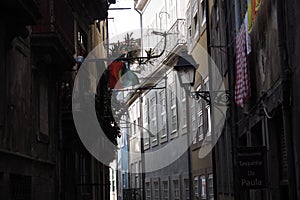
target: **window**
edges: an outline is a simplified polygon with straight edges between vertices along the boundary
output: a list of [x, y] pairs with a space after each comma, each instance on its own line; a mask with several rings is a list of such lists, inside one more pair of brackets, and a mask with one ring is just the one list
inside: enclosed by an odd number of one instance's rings
[[139, 175], [137, 174], [135, 174], [135, 187], [138, 188], [139, 188]]
[[148, 113], [149, 115], [148, 108], [148, 99], [146, 98], [144, 98], [144, 102], [145, 102], [143, 106], [143, 131], [144, 145], [144, 149], [148, 149], [149, 147], [149, 128], [148, 126], [149, 120]]
[[131, 135], [136, 135], [136, 126], [137, 128], [136, 120], [134, 120], [133, 125], [133, 134]]
[[[197, 102], [197, 127], [198, 137], [199, 141], [203, 140], [204, 136], [203, 125], [203, 119], [202, 104], [202, 99], [200, 98]], [[200, 87], [196, 90], [201, 90], [201, 87]]]
[[[209, 104], [207, 102], [205, 107], [206, 113], [206, 127], [207, 131], [206, 134], [207, 136], [211, 136], [211, 109]], [[204, 87], [206, 91], [209, 91], [209, 81], [208, 77], [204, 79]]]
[[194, 38], [197, 38], [199, 34], [199, 27], [198, 23], [199, 25], [198, 19], [198, 15], [196, 12], [195, 15], [193, 17], [194, 33]]
[[201, 181], [201, 199], [206, 199], [206, 179], [204, 175], [203, 175], [200, 177]]
[[161, 90], [163, 91], [160, 91], [159, 95], [160, 107], [160, 132], [161, 138], [165, 138], [167, 134], [166, 123], [166, 101], [165, 90]]
[[198, 128], [198, 137], [199, 141], [203, 140], [204, 136], [203, 127], [203, 118], [202, 109], [200, 113], [199, 111], [198, 117], [199, 115]]
[[77, 37], [78, 51], [77, 53], [79, 53], [77, 54], [85, 57], [86, 56], [87, 44], [87, 37], [83, 30], [79, 27], [79, 29], [77, 33]]
[[[123, 188], [122, 187], [125, 188], [126, 184], [125, 175], [124, 171], [122, 174], [122, 180], [118, 182], [120, 183], [123, 183], [123, 186], [121, 187], [119, 188]], [[121, 186], [121, 185], [120, 184], [120, 186]]]
[[156, 144], [157, 142], [157, 122], [156, 118], [157, 112], [156, 107], [157, 109], [156, 101], [156, 97], [154, 94], [153, 96], [150, 100], [150, 129], [151, 132], [154, 136], [152, 140], [152, 142]]
[[199, 200], [199, 181], [197, 176], [195, 177], [194, 178], [194, 194], [195, 200]]
[[202, 0], [200, 1], [201, 7], [201, 17], [202, 21], [201, 22], [201, 26], [204, 26], [206, 23], [206, 0]]
[[190, 183], [189, 185], [189, 179], [184, 179], [184, 190], [185, 196], [184, 194], [185, 200], [189, 200], [190, 198], [190, 185], [189, 187]]
[[146, 200], [151, 200], [151, 193], [150, 182], [146, 182], [145, 186], [146, 190]]
[[179, 189], [180, 191], [179, 185], [179, 181], [177, 180], [173, 180], [173, 184], [174, 192], [173, 190], [174, 194], [174, 198], [175, 200], [179, 200], [180, 198], [180, 194]]
[[154, 200], [159, 200], [160, 198], [159, 186], [159, 182], [157, 181], [156, 181], [153, 183], [154, 187]]
[[193, 137], [192, 138], [193, 144], [196, 144], [197, 140], [196, 123], [196, 113], [195, 104], [196, 106], [195, 100], [192, 100], [191, 105], [191, 121], [192, 133]]
[[213, 189], [214, 191], [213, 186], [213, 174], [209, 174], [208, 177], [208, 190], [209, 200], [213, 200], [214, 198], [214, 193]]
[[162, 183], [163, 189], [162, 187], [163, 191], [163, 200], [168, 200], [169, 198], [169, 186], [168, 181], [163, 181]]
[[114, 193], [115, 189], [115, 182], [116, 181], [112, 180], [112, 190]]
[[187, 29], [188, 33], [187, 31], [187, 36], [188, 38], [187, 37], [188, 47], [189, 50], [192, 44], [193, 39], [192, 36], [192, 23], [191, 10], [190, 5], [188, 5], [186, 13], [187, 25], [188, 28]]
[[184, 129], [187, 125], [187, 103], [186, 96], [186, 92], [184, 88], [181, 89], [182, 106], [182, 126]]
[[134, 163], [129, 164], [131, 165], [131, 173], [132, 173], [136, 172], [134, 170]]
[[170, 91], [171, 99], [171, 133], [172, 133], [176, 132], [177, 128], [177, 116], [176, 99], [176, 87], [174, 77], [173, 78], [173, 82], [170, 83], [171, 93]]

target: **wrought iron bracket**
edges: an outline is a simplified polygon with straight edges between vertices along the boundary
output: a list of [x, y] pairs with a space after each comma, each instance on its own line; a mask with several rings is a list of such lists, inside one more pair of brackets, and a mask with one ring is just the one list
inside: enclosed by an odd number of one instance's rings
[[228, 90], [223, 90], [225, 91], [197, 91], [189, 92], [190, 97], [196, 100], [198, 100], [201, 98], [205, 100], [209, 105], [225, 106], [229, 106], [230, 104], [230, 94]]

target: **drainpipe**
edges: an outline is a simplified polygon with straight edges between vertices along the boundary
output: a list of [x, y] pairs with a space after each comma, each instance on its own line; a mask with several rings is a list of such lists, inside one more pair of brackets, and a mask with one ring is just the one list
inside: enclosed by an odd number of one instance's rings
[[192, 194], [193, 190], [193, 184], [192, 167], [191, 156], [190, 139], [190, 135], [192, 131], [191, 132], [190, 117], [190, 99], [187, 91], [185, 90], [184, 90], [186, 98], [186, 103], [187, 121], [187, 143], [188, 147], [187, 151], [188, 155], [188, 168], [189, 186], [189, 199], [192, 200], [193, 196]]
[[140, 23], [141, 37], [140, 35], [141, 39], [141, 56], [143, 56], [143, 40], [142, 42], [143, 38], [143, 27], [142, 14], [135, 6], [134, 9], [140, 16]]
[[276, 3], [277, 9], [278, 31], [280, 63], [281, 69], [282, 81], [283, 101], [282, 106], [283, 122], [283, 126], [285, 135], [287, 152], [288, 168], [289, 195], [289, 200], [296, 200], [296, 182], [295, 175], [296, 177], [295, 168], [294, 154], [293, 133], [291, 127], [292, 127], [291, 110], [291, 72], [289, 68], [288, 61], [287, 49], [286, 45], [287, 41], [287, 31], [285, 15], [286, 16], [285, 10], [286, 2], [285, 0], [277, 0]]
[[[235, 34], [232, 34], [233, 27], [234, 25], [229, 23], [229, 27], [226, 32], [227, 44], [227, 52], [228, 50], [227, 57], [228, 73], [230, 96], [230, 102], [231, 102], [229, 111], [230, 113], [230, 120], [229, 124], [231, 133], [230, 137], [231, 137], [232, 158], [233, 172], [233, 181], [234, 189], [233, 187], [234, 197], [235, 200], [239, 200], [240, 198], [240, 190], [238, 177], [236, 173], [238, 172], [237, 157], [237, 149], [239, 140], [238, 137], [236, 123], [237, 119], [235, 101], [235, 96], [234, 98], [235, 90], [235, 56], [234, 45], [229, 44], [229, 42], [233, 41], [235, 38]], [[239, 14], [239, 0], [235, 0], [234, 2], [235, 10], [235, 32], [238, 33], [239, 29], [239, 23], [240, 19]], [[230, 8], [231, 4], [231, 0], [230, 2], [226, 7], [226, 20], [230, 20], [229, 19], [231, 13], [228, 13], [232, 10]]]
[[[213, 82], [212, 82], [214, 78], [213, 75], [214, 75], [211, 69], [212, 69], [211, 52], [211, 41], [210, 18], [210, 7], [209, 2], [211, 1], [207, 1], [206, 6], [206, 22], [207, 48], [208, 67], [209, 85], [210, 88], [213, 88]], [[214, 148], [213, 146], [211, 156], [212, 154], [212, 163], [213, 183], [213, 188], [214, 200], [216, 200], [218, 199], [217, 190], [217, 184], [216, 161], [216, 157], [215, 146]], [[212, 136], [212, 141], [215, 141], [216, 139], [215, 134], [216, 134], [214, 126], [215, 122], [214, 112], [213, 105], [214, 105], [212, 102], [212, 107], [210, 110], [211, 114], [212, 130], [211, 138]], [[206, 188], [207, 190], [208, 192], [208, 188]]]
[[[140, 169], [141, 171], [141, 178], [142, 180], [140, 184], [141, 184], [142, 188], [142, 199], [145, 199], [145, 169], [144, 167], [145, 163], [145, 159], [144, 152], [145, 154], [144, 147], [144, 135], [141, 130], [141, 164], [142, 169]], [[143, 25], [142, 16], [142, 12], [140, 12], [134, 5], [134, 10], [139, 14], [140, 18], [140, 28], [141, 36], [140, 34], [141, 46], [140, 45], [141, 52], [141, 56], [143, 56]], [[143, 108], [142, 104], [143, 100], [143, 97], [140, 97], [139, 105], [140, 107], [140, 113], [141, 117], [143, 113]]]

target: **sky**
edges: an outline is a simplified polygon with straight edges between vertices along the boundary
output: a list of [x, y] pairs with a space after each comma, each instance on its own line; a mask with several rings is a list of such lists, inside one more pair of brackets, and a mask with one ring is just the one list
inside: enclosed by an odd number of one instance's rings
[[132, 8], [129, 10], [109, 10], [108, 13], [109, 21], [108, 19], [109, 37], [111, 42], [119, 40], [121, 41], [125, 34], [125, 33], [130, 32], [134, 32], [134, 38], [138, 38], [138, 31], [140, 31], [140, 15], [134, 9], [134, 1], [132, 0], [117, 0], [115, 4], [110, 5], [110, 8]]

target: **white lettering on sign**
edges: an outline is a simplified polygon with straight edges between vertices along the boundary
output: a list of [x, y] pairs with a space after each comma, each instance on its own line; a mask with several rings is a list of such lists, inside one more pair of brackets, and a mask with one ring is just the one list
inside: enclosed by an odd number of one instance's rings
[[260, 180], [256, 178], [254, 180], [250, 180], [244, 179], [241, 180], [242, 184], [242, 186], [248, 186], [246, 187], [255, 186], [262, 186], [262, 180]]
[[239, 164], [241, 166], [248, 166], [246, 167], [253, 166], [259, 166], [263, 164], [262, 161], [256, 161], [248, 162], [250, 161], [246, 162], [240, 161]]

